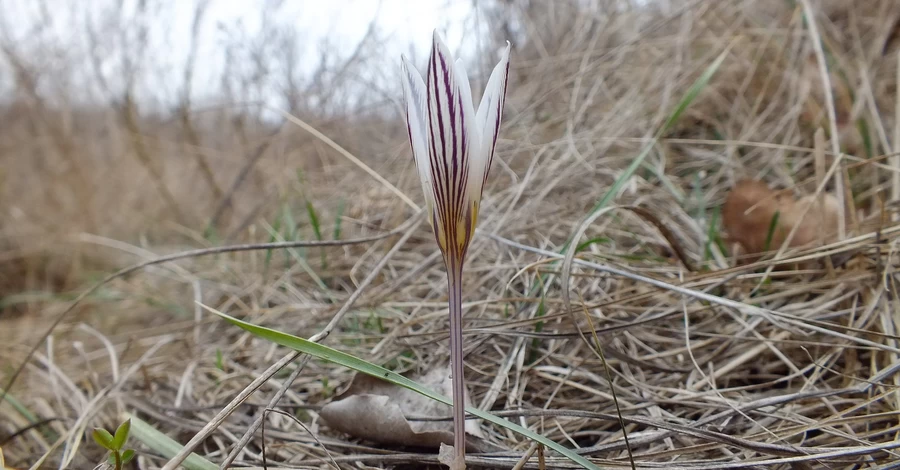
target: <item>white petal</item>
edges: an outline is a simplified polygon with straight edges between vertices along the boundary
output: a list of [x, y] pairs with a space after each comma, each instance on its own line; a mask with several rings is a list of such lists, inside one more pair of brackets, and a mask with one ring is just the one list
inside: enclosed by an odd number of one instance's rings
[[406, 117], [410, 142], [419, 177], [422, 185], [426, 200], [427, 207], [430, 211], [433, 206], [434, 197], [431, 182], [431, 174], [427, 135], [427, 110], [426, 106], [427, 90], [421, 75], [404, 54], [401, 58], [401, 64], [403, 83], [403, 90], [406, 108]]
[[471, 103], [471, 94], [467, 82], [463, 87], [451, 54], [439, 35], [435, 32], [431, 58], [429, 64], [426, 83], [428, 95], [427, 103], [428, 115], [427, 119], [431, 165], [431, 176], [434, 188], [435, 206], [439, 227], [445, 240], [438, 239], [439, 243], [448, 242], [457, 239], [458, 222], [464, 218], [468, 197], [467, 189], [470, 167], [469, 160], [471, 154], [477, 153], [478, 148], [472, 148], [467, 129], [470, 125], [465, 122], [473, 117], [465, 115], [472, 112], [471, 104], [467, 106], [462, 98], [464, 93], [469, 95], [468, 103]]
[[480, 130], [481, 140], [480, 151], [472, 153], [478, 158], [473, 158], [472, 167], [481, 166], [483, 178], [482, 183], [486, 182], [491, 165], [502, 116], [507, 85], [509, 66], [510, 44], [508, 43], [500, 61], [493, 70], [488, 82], [477, 112], [475, 125]]
[[481, 130], [476, 124], [476, 115], [468, 77], [462, 59], [457, 59], [454, 68], [455, 77], [459, 88], [459, 100], [462, 105], [463, 130], [466, 141], [466, 146], [469, 150], [468, 155], [468, 171], [466, 181], [466, 192], [470, 201], [479, 201], [484, 178], [482, 165], [473, 165], [473, 162], [478, 160], [481, 146]]

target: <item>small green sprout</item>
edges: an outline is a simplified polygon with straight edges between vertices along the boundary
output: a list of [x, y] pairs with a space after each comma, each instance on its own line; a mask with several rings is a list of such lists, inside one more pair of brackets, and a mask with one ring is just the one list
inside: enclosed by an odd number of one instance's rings
[[329, 385], [329, 381], [327, 377], [323, 377], [321, 380], [322, 388], [322, 394], [323, 398], [328, 398], [332, 396], [334, 391], [332, 387]]
[[776, 210], [772, 217], [767, 233], [765, 243], [763, 248], [763, 252], [768, 252], [771, 248], [771, 244], [775, 233], [778, 228], [778, 224], [780, 216], [780, 211]]
[[223, 372], [225, 371], [224, 358], [221, 349], [217, 349], [216, 352], [216, 359], [215, 364], [216, 368]]
[[95, 428], [92, 434], [93, 439], [102, 447], [111, 452], [108, 461], [110, 465], [114, 465], [116, 470], [122, 470], [123, 466], [132, 460], [136, 452], [132, 449], [123, 449], [127, 441], [131, 426], [131, 421], [129, 418], [117, 428], [114, 435], [102, 428]]

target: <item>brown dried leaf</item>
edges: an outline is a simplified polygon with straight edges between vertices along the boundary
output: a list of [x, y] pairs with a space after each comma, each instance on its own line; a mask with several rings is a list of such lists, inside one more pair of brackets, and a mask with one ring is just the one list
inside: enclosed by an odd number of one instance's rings
[[465, 470], [466, 466], [464, 460], [460, 462], [453, 446], [441, 443], [439, 450], [438, 461], [446, 466], [451, 470]]
[[[420, 417], [447, 417], [451, 415], [451, 407], [435, 401], [404, 388], [365, 374], [357, 374], [349, 387], [338, 399], [322, 407], [320, 416], [334, 429], [356, 437], [381, 444], [433, 448], [437, 448], [442, 444], [453, 445], [453, 427], [451, 421], [408, 420], [405, 416]], [[448, 396], [452, 393], [449, 369], [439, 367], [414, 380], [433, 390]], [[466, 420], [467, 450], [474, 452], [482, 452], [496, 449], [484, 442], [478, 420]], [[468, 395], [465, 400], [469, 405]]]
[[[723, 224], [731, 240], [739, 244], [748, 255], [758, 255], [766, 250], [766, 244], [773, 218], [778, 213], [778, 221], [768, 246], [768, 250], [777, 250], [783, 243], [794, 226], [799, 226], [790, 243], [790, 247], [827, 243], [833, 241], [837, 232], [840, 210], [838, 200], [832, 194], [824, 194], [819, 197], [812, 195], [797, 200], [786, 191], [774, 191], [763, 182], [755, 180], [742, 180], [737, 183], [727, 196], [722, 210]], [[820, 199], [823, 207], [817, 207]]]

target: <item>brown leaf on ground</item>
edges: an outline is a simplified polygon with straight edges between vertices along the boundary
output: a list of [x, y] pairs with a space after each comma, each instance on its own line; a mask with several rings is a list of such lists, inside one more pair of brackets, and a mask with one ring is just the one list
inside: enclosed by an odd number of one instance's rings
[[[727, 196], [722, 209], [723, 224], [730, 240], [739, 244], [747, 255], [757, 255], [769, 250], [776, 250], [780, 248], [793, 228], [797, 226], [797, 230], [790, 242], [791, 247], [828, 243], [834, 240], [837, 233], [840, 209], [837, 199], [832, 194], [823, 194], [820, 198], [813, 195], [806, 196], [798, 200], [786, 191], [775, 191], [762, 181], [754, 180], [742, 180], [737, 183]], [[778, 217], [776, 225], [772, 231], [772, 223], [777, 213]], [[820, 199], [823, 206], [817, 207]]]
[[[453, 445], [453, 421], [439, 421], [412, 419], [406, 417], [426, 418], [449, 417], [452, 410], [450, 406], [437, 402], [412, 391], [377, 378], [362, 374], [357, 374], [346, 391], [340, 395], [339, 399], [324, 406], [320, 414], [330, 427], [355, 437], [382, 444], [433, 448], [437, 448], [442, 444]], [[437, 392], [451, 396], [451, 383], [448, 368], [439, 368], [413, 380]], [[496, 450], [484, 443], [478, 420], [466, 420], [467, 450], [474, 452]]]

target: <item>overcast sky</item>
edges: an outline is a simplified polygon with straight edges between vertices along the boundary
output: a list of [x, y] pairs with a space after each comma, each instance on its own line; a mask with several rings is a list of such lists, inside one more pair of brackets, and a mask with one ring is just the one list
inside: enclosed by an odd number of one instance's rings
[[[389, 38], [377, 60], [383, 60], [383, 67], [398, 67], [400, 54], [414, 52], [416, 63], [421, 64], [428, 52], [432, 31], [436, 28], [443, 32], [450, 47], [463, 53], [472, 48], [472, 33], [476, 21], [471, 0], [282, 0], [210, 0], [200, 30], [193, 94], [195, 102], [210, 98], [216, 92], [209, 88], [225, 67], [224, 52], [221, 47], [224, 33], [234, 37], [254, 37], [264, 24], [263, 15], [270, 11], [270, 21], [291, 28], [298, 34], [302, 68], [314, 68], [319, 56], [317, 49], [324, 39], [339, 50], [353, 51], [374, 18], [381, 37]], [[140, 0], [0, 0], [0, 32], [12, 43], [20, 47], [19, 53], [27, 55], [46, 48], [33, 46], [35, 28], [41, 25], [50, 29], [63, 49], [69, 44], [80, 44], [88, 51], [85, 25], [91, 22], [98, 31], [103, 31], [102, 24], [114, 5], [125, 4], [122, 15], [127, 17]], [[164, 75], [157, 86], [148, 87], [156, 90], [155, 100], [166, 100], [166, 95], [175, 94], [190, 47], [193, 13], [199, 0], [150, 0], [151, 4], [157, 5], [148, 53], [157, 69], [153, 75]], [[7, 91], [12, 84], [12, 76], [8, 67], [0, 60], [0, 92]], [[82, 58], [86, 80], [93, 80], [89, 60]], [[112, 65], [108, 75], [113, 82], [118, 78]], [[278, 12], [272, 19], [271, 11]]]

